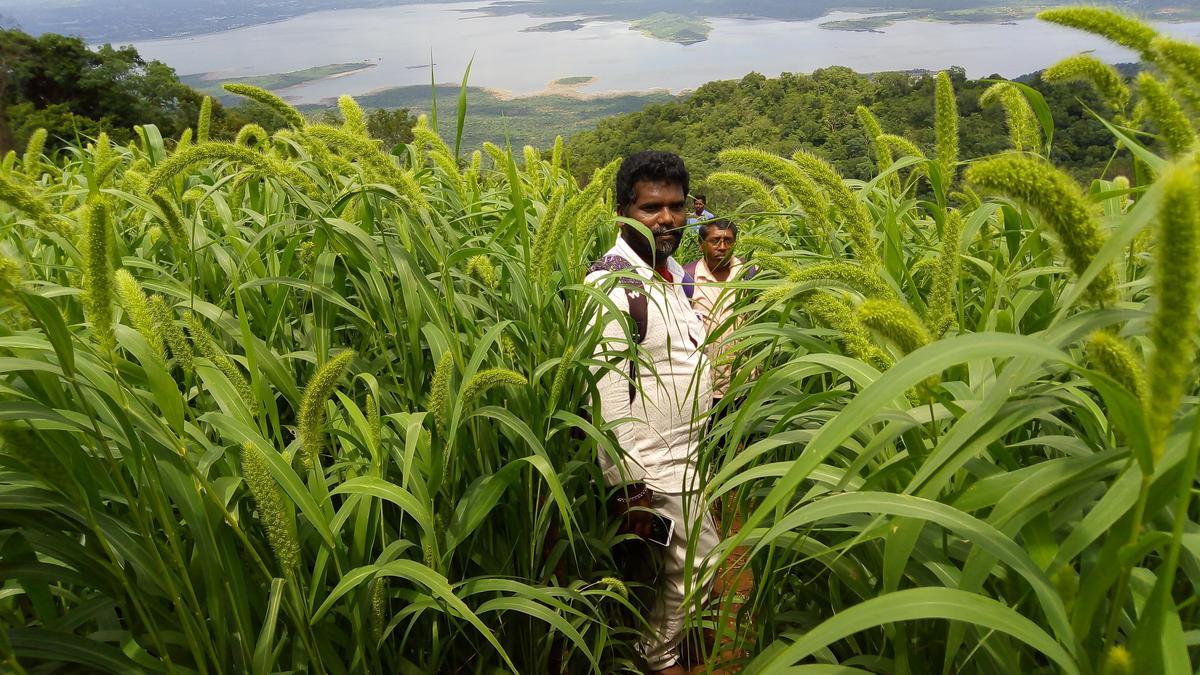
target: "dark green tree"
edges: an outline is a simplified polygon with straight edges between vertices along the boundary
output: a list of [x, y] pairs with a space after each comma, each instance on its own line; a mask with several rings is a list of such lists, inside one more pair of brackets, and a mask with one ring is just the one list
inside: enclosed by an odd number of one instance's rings
[[[79, 38], [48, 33], [36, 38], [16, 29], [0, 29], [0, 150], [23, 145], [29, 134], [40, 126], [49, 129], [52, 146], [80, 136], [92, 136], [104, 129], [118, 142], [129, 140], [135, 125], [156, 125], [165, 137], [176, 137], [197, 120], [203, 96], [180, 81], [172, 68], [160, 62], [144, 60], [132, 46], [114, 47], [108, 44], [92, 50]], [[220, 105], [214, 107], [214, 133], [220, 135], [240, 120], [228, 117]]]
[[397, 145], [409, 143], [414, 139], [412, 130], [418, 120], [407, 108], [391, 109], [392, 110], [377, 108], [368, 113], [366, 120], [368, 130], [371, 136], [383, 142], [385, 148], [390, 149]]

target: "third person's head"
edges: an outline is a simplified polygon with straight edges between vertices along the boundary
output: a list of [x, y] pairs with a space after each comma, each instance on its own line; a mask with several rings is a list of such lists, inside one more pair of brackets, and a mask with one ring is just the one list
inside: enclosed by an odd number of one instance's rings
[[733, 259], [733, 253], [737, 237], [737, 225], [727, 220], [722, 218], [707, 221], [701, 224], [699, 229], [700, 245], [706, 266], [711, 270], [716, 270], [729, 266]]

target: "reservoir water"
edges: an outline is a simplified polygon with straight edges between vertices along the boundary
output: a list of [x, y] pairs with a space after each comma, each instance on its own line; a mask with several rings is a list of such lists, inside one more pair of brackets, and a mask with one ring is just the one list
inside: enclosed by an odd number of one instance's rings
[[[861, 72], [964, 67], [971, 78], [995, 74], [1012, 77], [1039, 70], [1068, 55], [1089, 50], [1107, 62], [1136, 61], [1134, 53], [1086, 34], [1030, 19], [1004, 24], [954, 24], [914, 20], [898, 22], [873, 33], [821, 29], [819, 23], [862, 15], [838, 12], [812, 21], [713, 19], [708, 41], [686, 46], [646, 37], [622, 21], [590, 21], [577, 31], [525, 31], [540, 24], [583, 17], [493, 16], [482, 11], [487, 1], [317, 12], [282, 21], [204, 35], [134, 43], [144, 57], [165, 61], [181, 74], [214, 73], [224, 77], [281, 73], [334, 63], [371, 62], [374, 67], [341, 76], [294, 86], [281, 93], [298, 104], [316, 102], [342, 94], [356, 95], [383, 88], [428, 83], [431, 53], [438, 82], [459, 81], [473, 56], [470, 84], [521, 94], [537, 93], [559, 77], [594, 76], [580, 91], [595, 93], [657, 89], [686, 90], [711, 80], [738, 78], [753, 70], [771, 77], [783, 72], [806, 72], [832, 65], [844, 65]], [[1200, 42], [1200, 23], [1160, 24], [1161, 31]]]

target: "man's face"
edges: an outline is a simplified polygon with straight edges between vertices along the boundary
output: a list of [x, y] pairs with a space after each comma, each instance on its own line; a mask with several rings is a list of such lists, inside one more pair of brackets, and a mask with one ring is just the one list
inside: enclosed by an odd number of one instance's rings
[[707, 266], [711, 269], [719, 269], [730, 264], [736, 239], [732, 229], [720, 229], [710, 227], [707, 232], [707, 236], [701, 243], [701, 248]]
[[650, 230], [653, 241], [647, 240], [643, 233], [628, 224], [621, 224], [622, 237], [641, 258], [652, 265], [660, 263], [675, 252], [680, 243], [686, 219], [686, 199], [682, 186], [678, 184], [654, 181], [639, 181], [634, 184], [635, 199], [619, 214], [637, 221]]
[[694, 208], [696, 214], [702, 214], [705, 209], [705, 201], [698, 198], [694, 200]]

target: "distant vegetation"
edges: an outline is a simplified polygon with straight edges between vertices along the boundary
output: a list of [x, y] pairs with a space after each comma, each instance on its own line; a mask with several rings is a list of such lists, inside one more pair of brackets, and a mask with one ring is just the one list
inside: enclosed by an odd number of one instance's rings
[[[35, 130], [45, 127], [50, 135], [52, 148], [65, 139], [94, 137], [104, 129], [115, 139], [122, 142], [131, 138], [133, 125], [153, 124], [165, 135], [176, 136], [191, 124], [199, 113], [202, 95], [179, 81], [172, 69], [161, 62], [143, 60], [133, 47], [114, 48], [106, 45], [92, 51], [81, 39], [50, 34], [35, 38], [17, 30], [2, 30], [0, 34], [0, 154], [15, 147], [23, 147]], [[235, 132], [247, 119], [229, 120], [227, 111], [218, 106], [213, 117], [215, 128], [231, 127]]]
[[[135, 126], [153, 125], [164, 137], [179, 137], [199, 114], [205, 92], [214, 96], [210, 132], [211, 138], [232, 140], [246, 124], [256, 124], [270, 132], [285, 127], [285, 120], [269, 107], [233, 97], [218, 86], [230, 81], [282, 87], [364, 67], [368, 64], [337, 64], [297, 72], [251, 78], [204, 81], [205, 91], [200, 93], [188, 83], [199, 84], [193, 77], [181, 81], [172, 68], [158, 61], [144, 61], [133, 47], [89, 49], [81, 39], [52, 34], [35, 38], [18, 30], [0, 30], [0, 154], [26, 145], [37, 129], [46, 129], [48, 150], [97, 137], [102, 132], [122, 144], [136, 137]], [[365, 117], [369, 133], [390, 146], [411, 141], [414, 120], [401, 105], [392, 110], [374, 110]], [[221, 101], [243, 101], [235, 106], [222, 105]]]
[[[740, 80], [709, 82], [686, 97], [601, 121], [595, 129], [572, 137], [568, 145], [571, 170], [582, 179], [611, 158], [644, 148], [659, 148], [679, 152], [700, 181], [718, 168], [717, 154], [722, 148], [749, 144], [785, 156], [801, 149], [813, 150], [834, 164], [846, 176], [865, 180], [874, 174], [873, 153], [855, 112], [860, 104], [874, 112], [885, 133], [903, 135], [928, 151], [934, 140], [932, 128], [934, 79], [930, 74], [893, 72], [867, 76], [839, 66], [816, 71], [810, 75], [786, 74], [772, 79], [753, 72]], [[1028, 81], [1045, 96], [1057, 128], [1051, 153], [1058, 164], [1076, 175], [1099, 174], [1112, 158], [1112, 136], [1088, 110], [1103, 110], [1103, 103], [1091, 88], [1081, 84], [1050, 84], [1038, 75]], [[979, 157], [1004, 150], [1008, 141], [1003, 107], [984, 107], [979, 100], [992, 82], [968, 79], [960, 68], [949, 71], [957, 94], [964, 154]], [[1128, 171], [1128, 158], [1109, 166], [1109, 174]]]
[[[672, 101], [677, 97], [663, 91], [588, 98], [559, 94], [548, 94], [507, 98], [494, 91], [480, 87], [468, 87], [468, 116], [471, 123], [464, 129], [463, 146], [475, 148], [487, 140], [504, 146], [506, 140], [514, 146], [532, 145], [546, 147], [552, 144], [556, 135], [568, 136], [592, 129], [602, 120], [613, 116], [640, 110], [649, 105]], [[407, 108], [417, 112], [431, 112], [433, 100], [430, 87], [425, 84], [393, 88], [356, 98], [367, 108]], [[436, 90], [439, 112], [439, 129], [446, 137], [454, 138], [454, 112], [460, 87], [453, 85], [439, 85]], [[317, 110], [320, 106], [301, 106], [307, 113]], [[575, 77], [557, 84], [571, 84]]]

